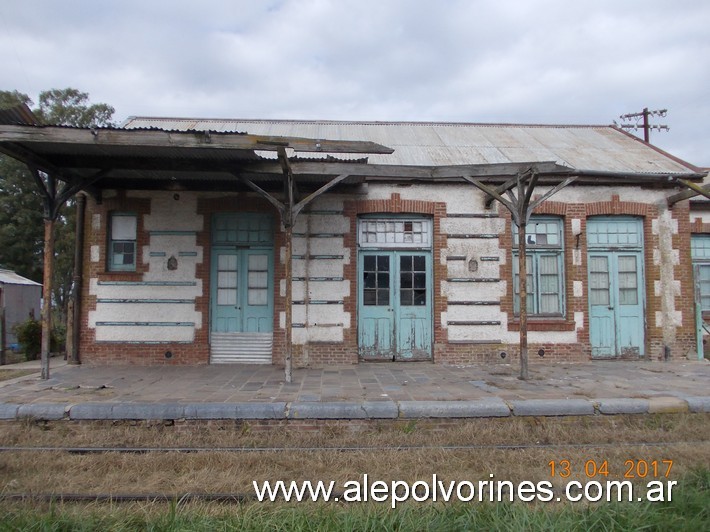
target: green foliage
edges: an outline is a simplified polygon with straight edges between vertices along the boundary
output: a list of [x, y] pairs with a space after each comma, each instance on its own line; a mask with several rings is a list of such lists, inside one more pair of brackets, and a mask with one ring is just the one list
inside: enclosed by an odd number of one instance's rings
[[114, 108], [104, 103], [94, 104], [89, 104], [89, 94], [72, 88], [54, 89], [41, 92], [39, 96], [39, 108], [33, 111], [45, 124], [81, 127], [109, 126], [113, 125], [111, 120], [114, 112]]
[[42, 329], [41, 324], [37, 319], [29, 318], [29, 319], [14, 326], [13, 330], [17, 337], [19, 343], [25, 355], [26, 360], [36, 360], [41, 351], [41, 343]]
[[[13, 330], [24, 353], [26, 361], [36, 360], [41, 352], [41, 348], [42, 326], [41, 322], [33, 318], [29, 319], [14, 326]], [[50, 339], [50, 352], [58, 352], [63, 351], [66, 339], [66, 328], [62, 323], [53, 328]]]
[[[42, 283], [44, 235], [43, 210], [43, 198], [33, 177], [24, 165], [9, 157], [0, 155], [0, 267], [6, 268], [35, 281]], [[31, 110], [45, 124], [81, 127], [112, 126], [113, 107], [103, 103], [91, 104], [87, 93], [71, 88], [46, 90], [39, 94], [39, 105]], [[72, 280], [75, 218], [73, 201], [62, 210], [55, 224], [55, 264], [53, 282], [52, 304], [57, 315], [55, 321], [64, 322], [66, 318], [66, 308]], [[15, 91], [0, 91], [0, 109], [23, 104], [33, 107], [33, 101], [28, 95]]]

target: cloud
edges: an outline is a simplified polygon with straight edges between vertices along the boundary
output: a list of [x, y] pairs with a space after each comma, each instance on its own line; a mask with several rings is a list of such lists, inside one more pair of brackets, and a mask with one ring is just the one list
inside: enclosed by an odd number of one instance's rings
[[710, 42], [707, 37], [710, 4], [688, 0], [665, 1], [459, 0], [277, 0], [137, 1], [110, 2], [28, 0], [0, 4], [0, 44], [6, 55], [1, 88], [24, 91], [34, 98], [45, 88], [73, 86], [90, 93], [94, 101], [104, 101], [116, 107], [118, 119], [136, 115], [272, 118], [303, 118], [608, 124], [620, 114], [658, 107], [668, 108], [671, 132], [653, 134], [654, 142], [697, 164], [710, 165], [706, 123], [710, 117], [706, 95], [710, 80]]

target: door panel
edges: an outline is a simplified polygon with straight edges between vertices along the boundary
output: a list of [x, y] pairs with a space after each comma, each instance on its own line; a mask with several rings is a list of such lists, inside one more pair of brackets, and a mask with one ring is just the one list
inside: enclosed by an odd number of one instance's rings
[[272, 284], [273, 254], [271, 250], [233, 249], [214, 249], [213, 254], [212, 265], [212, 332], [221, 333], [246, 332], [271, 332], [273, 328], [273, 289]]
[[373, 253], [364, 254], [360, 258], [360, 313], [359, 336], [360, 356], [366, 358], [376, 358], [391, 359], [395, 356], [393, 337], [394, 329], [393, 324], [392, 281], [391, 268], [393, 264], [393, 252]]
[[415, 252], [398, 252], [399, 283], [396, 288], [399, 293], [399, 305], [395, 310], [397, 337], [397, 355], [403, 359], [420, 358], [426, 358], [430, 357], [431, 341], [431, 309], [428, 303], [430, 299], [430, 277], [427, 272], [431, 269], [428, 263], [429, 255]]
[[217, 280], [213, 288], [213, 305], [212, 328], [213, 332], [233, 332], [238, 330], [238, 325], [241, 321], [241, 311], [238, 301], [238, 279], [239, 275], [238, 256], [234, 251], [215, 251], [212, 263], [216, 269], [216, 275], [212, 278]]
[[273, 291], [270, 287], [272, 255], [271, 251], [263, 250], [241, 250], [246, 273], [242, 283], [246, 290], [242, 297], [243, 319], [243, 332], [271, 332], [273, 328]]
[[432, 314], [431, 293], [431, 255], [425, 252], [397, 251], [370, 251], [361, 253], [359, 261], [359, 315], [358, 333], [360, 356], [364, 358], [394, 359], [422, 359], [431, 357], [432, 334], [431, 319]]
[[590, 252], [588, 261], [589, 275], [590, 335], [593, 356], [602, 358], [624, 355], [644, 355], [644, 320], [642, 298], [642, 273], [640, 269], [641, 253], [610, 251], [605, 253], [599, 252]]

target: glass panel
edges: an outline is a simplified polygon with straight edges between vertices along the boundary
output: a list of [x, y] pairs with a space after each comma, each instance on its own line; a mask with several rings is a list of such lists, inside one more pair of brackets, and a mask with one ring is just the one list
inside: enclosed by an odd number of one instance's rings
[[598, 257], [590, 257], [589, 263], [590, 275], [590, 305], [610, 305], [609, 284], [608, 259], [605, 257], [596, 256]]
[[134, 215], [124, 215], [116, 214], [112, 216], [111, 225], [111, 240], [135, 240], [137, 232], [137, 217]]
[[407, 244], [414, 244], [418, 247], [425, 247], [431, 244], [431, 232], [432, 226], [430, 220], [388, 220], [385, 219], [381, 220], [361, 220], [359, 226], [359, 244], [379, 244], [388, 247], [401, 247]]
[[638, 304], [638, 297], [636, 263], [636, 256], [620, 256], [618, 260], [619, 274], [619, 303], [622, 305], [634, 305]]
[[390, 281], [389, 280], [389, 273], [378, 273], [377, 276], [377, 288], [380, 289], [385, 288], [389, 288]]
[[[389, 273], [389, 256], [385, 255], [376, 255], [364, 257], [365, 270], [363, 272], [363, 305], [389, 305], [390, 274]], [[368, 268], [374, 268], [374, 270], [368, 270]]]
[[402, 272], [400, 275], [400, 288], [405, 289], [409, 289], [413, 287], [412, 276], [413, 275], [409, 272]]
[[220, 288], [217, 292], [217, 305], [236, 305], [237, 292], [233, 289], [228, 289]]
[[389, 289], [378, 289], [377, 292], [377, 305], [380, 306], [388, 306], [389, 304]]
[[249, 255], [248, 262], [248, 269], [251, 271], [268, 271], [268, 255]]
[[217, 280], [219, 288], [237, 288], [237, 272], [231, 271], [219, 271], [218, 274], [218, 280]]
[[425, 289], [426, 287], [426, 274], [424, 273], [415, 273], [414, 276], [414, 285], [413, 283], [414, 288], [421, 289]]
[[691, 257], [695, 260], [706, 260], [710, 259], [710, 235], [691, 235]]
[[252, 306], [263, 306], [267, 305], [268, 301], [268, 291], [264, 289], [258, 289], [250, 288], [248, 291], [248, 304]]
[[426, 257], [421, 255], [408, 256], [400, 256], [400, 304], [405, 306], [418, 305], [426, 305]]
[[218, 270], [232, 270], [237, 271], [237, 255], [218, 255]]
[[268, 277], [267, 272], [248, 272], [248, 288], [266, 288], [268, 284]]

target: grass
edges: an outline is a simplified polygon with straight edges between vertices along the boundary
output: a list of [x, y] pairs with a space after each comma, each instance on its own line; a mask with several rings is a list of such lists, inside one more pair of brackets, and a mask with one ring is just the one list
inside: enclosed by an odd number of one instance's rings
[[344, 531], [365, 530], [430, 530], [434, 531], [483, 530], [577, 531], [596, 530], [695, 531], [706, 530], [710, 517], [710, 469], [699, 469], [687, 473], [682, 479], [671, 503], [613, 503], [592, 505], [576, 504], [460, 504], [406, 503], [392, 511], [386, 504], [316, 504], [286, 505], [244, 504], [228, 506], [183, 505], [176, 501], [170, 504], [114, 505], [108, 507], [84, 506], [56, 503], [35, 507], [29, 512], [27, 506], [6, 506], [0, 530], [109, 530], [120, 531], [139, 530], [232, 530], [261, 531], [340, 530]]
[[21, 370], [11, 369], [0, 369], [0, 381], [4, 381], [29, 375], [34, 374], [39, 372], [35, 369], [25, 369]]
[[[434, 472], [442, 480], [482, 480], [493, 472], [498, 480], [551, 480], [549, 461], [571, 460], [573, 480], [585, 481], [585, 460], [608, 461], [611, 481], [622, 478], [625, 460], [674, 460], [671, 479], [679, 481], [672, 503], [583, 504], [579, 503], [452, 504], [404, 503], [394, 511], [386, 504], [355, 503], [285, 504], [248, 503], [230, 505], [214, 503], [47, 503], [0, 501], [0, 530], [443, 530], [603, 530], [626, 529], [699, 531], [707, 529], [710, 488], [710, 414], [664, 415], [559, 418], [484, 419], [457, 423], [443, 428], [434, 421], [374, 423], [356, 430], [351, 424], [325, 423], [317, 430], [303, 432], [284, 426], [268, 427], [246, 423], [225, 422], [170, 424], [145, 422], [88, 423], [16, 421], [0, 423], [0, 446], [127, 446], [270, 447], [317, 448], [308, 450], [231, 453], [214, 450], [199, 453], [85, 454], [14, 451], [0, 452], [0, 494], [143, 494], [228, 493], [253, 494], [251, 480], [333, 480], [341, 484], [368, 474], [372, 480], [429, 480]], [[445, 450], [440, 446], [497, 443], [585, 444], [566, 448]], [[338, 452], [323, 448], [342, 446], [390, 447], [385, 449]], [[662, 446], [616, 445], [624, 442], [664, 442]], [[401, 446], [432, 446], [432, 448], [397, 450]]]

